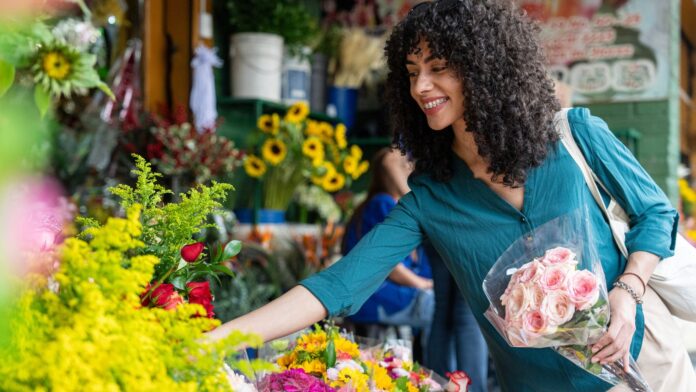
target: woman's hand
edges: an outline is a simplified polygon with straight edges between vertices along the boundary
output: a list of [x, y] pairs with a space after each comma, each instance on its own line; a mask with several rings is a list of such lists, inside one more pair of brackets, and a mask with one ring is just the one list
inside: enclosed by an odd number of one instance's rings
[[624, 370], [629, 371], [630, 345], [635, 331], [636, 303], [632, 296], [627, 291], [620, 288], [614, 288], [609, 293], [609, 302], [611, 318], [607, 332], [592, 347], [593, 356], [591, 361], [603, 364], [611, 363], [623, 358]]

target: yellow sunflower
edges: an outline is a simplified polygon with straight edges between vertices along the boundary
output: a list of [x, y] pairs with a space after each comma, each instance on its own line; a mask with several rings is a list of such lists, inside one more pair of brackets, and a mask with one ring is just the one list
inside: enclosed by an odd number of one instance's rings
[[347, 147], [346, 132], [347, 131], [345, 125], [341, 123], [340, 123], [336, 125], [336, 126], [334, 134], [335, 139], [338, 146], [341, 150], [345, 149]]
[[244, 161], [244, 167], [245, 171], [250, 177], [257, 178], [262, 176], [266, 172], [267, 168], [265, 163], [255, 155], [248, 155]]
[[325, 190], [332, 193], [342, 189], [345, 184], [345, 176], [339, 173], [332, 173], [334, 174], [325, 176], [321, 186]]
[[302, 122], [306, 118], [309, 113], [309, 108], [306, 102], [301, 101], [292, 105], [288, 110], [285, 116], [285, 121], [296, 124]]
[[350, 367], [346, 367], [341, 369], [338, 376], [338, 379], [330, 382], [330, 386], [334, 388], [339, 388], [350, 383], [351, 390], [360, 391], [369, 391], [368, 382], [369, 380], [368, 375], [363, 373], [359, 370]]
[[264, 143], [262, 147], [262, 153], [263, 159], [272, 165], [275, 166], [284, 160], [287, 154], [287, 147], [283, 141], [279, 139], [275, 138], [268, 138]]
[[312, 120], [307, 120], [305, 131], [306, 136], [319, 136], [321, 135], [321, 131], [319, 127], [319, 122]]
[[323, 186], [324, 179], [329, 176], [333, 176], [336, 172], [335, 166], [331, 162], [325, 161], [318, 166], [317, 174], [311, 177], [312, 183], [318, 186]]
[[303, 144], [302, 149], [302, 153], [310, 158], [314, 159], [318, 157], [323, 157], [324, 153], [324, 148], [322, 143], [319, 138], [313, 136], [306, 139]]
[[343, 164], [343, 168], [346, 174], [351, 175], [358, 169], [359, 163], [358, 159], [357, 159], [353, 156], [348, 156], [344, 159]]
[[359, 161], [361, 158], [362, 160], [363, 153], [360, 147], [356, 145], [352, 145], [350, 149], [350, 155], [354, 157]]
[[257, 127], [262, 131], [268, 134], [277, 135], [279, 131], [280, 125], [280, 119], [278, 114], [274, 113], [272, 114], [268, 114], [262, 115], [258, 118], [257, 123]]
[[71, 62], [61, 51], [49, 51], [43, 55], [42, 64], [43, 71], [51, 78], [58, 80], [63, 80], [68, 76], [71, 70]]
[[387, 369], [386, 369], [371, 361], [365, 363], [372, 372], [372, 377], [378, 390], [391, 391], [394, 387], [392, 379], [389, 375]]
[[351, 176], [354, 180], [358, 178], [364, 174], [369, 168], [369, 162], [367, 161], [361, 161], [356, 170], [353, 172]]
[[321, 121], [323, 122], [318, 122], [318, 131], [321, 136], [328, 139], [332, 139], [334, 134], [334, 130], [330, 123]]

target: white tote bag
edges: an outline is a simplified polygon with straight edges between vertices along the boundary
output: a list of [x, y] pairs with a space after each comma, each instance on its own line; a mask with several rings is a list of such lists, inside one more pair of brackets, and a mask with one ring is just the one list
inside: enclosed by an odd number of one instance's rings
[[[664, 259], [659, 262], [648, 283], [662, 299], [673, 315], [685, 320], [696, 321], [696, 249], [679, 233], [677, 236], [674, 256]], [[623, 255], [628, 259], [628, 253], [625, 243], [625, 235], [629, 228], [629, 219], [627, 214], [606, 189], [587, 163], [581, 151], [573, 138], [567, 118], [568, 109], [564, 109], [556, 114], [555, 122], [563, 144], [580, 168], [587, 184], [595, 200], [609, 221], [615, 242]], [[611, 197], [610, 204], [606, 207], [600, 195], [598, 185]]]

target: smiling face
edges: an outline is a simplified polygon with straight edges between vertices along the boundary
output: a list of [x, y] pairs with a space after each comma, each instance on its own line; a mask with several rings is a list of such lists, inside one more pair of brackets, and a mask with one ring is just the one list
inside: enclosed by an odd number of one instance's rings
[[464, 130], [466, 126], [464, 118], [464, 98], [462, 90], [462, 82], [449, 67], [445, 59], [432, 56], [426, 41], [421, 40], [414, 51], [406, 57], [406, 66], [410, 82], [410, 94], [424, 113], [430, 128], [434, 130], [441, 130], [451, 125], [456, 128], [461, 126]]

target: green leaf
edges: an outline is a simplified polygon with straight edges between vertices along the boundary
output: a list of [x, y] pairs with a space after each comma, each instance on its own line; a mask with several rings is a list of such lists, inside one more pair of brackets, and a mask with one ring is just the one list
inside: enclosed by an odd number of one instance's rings
[[11, 64], [4, 61], [0, 58], [0, 97], [2, 97], [12, 85], [14, 80], [15, 74], [15, 67]]
[[241, 250], [242, 249], [242, 245], [241, 241], [236, 240], [232, 240], [234, 241], [231, 241], [225, 246], [222, 260], [227, 260], [237, 255]]
[[213, 271], [219, 272], [230, 276], [231, 277], [235, 277], [235, 273], [227, 267], [222, 265], [215, 265], [211, 267]]
[[185, 290], [186, 288], [186, 278], [183, 276], [177, 276], [171, 280], [171, 284], [176, 288], [180, 290]]
[[48, 110], [50, 106], [51, 102], [51, 97], [48, 91], [45, 90], [41, 85], [37, 84], [34, 90], [34, 100], [36, 105], [39, 110], [41, 117], [44, 117]]
[[335, 366], [336, 360], [336, 355], [335, 344], [333, 339], [332, 339], [328, 341], [327, 346], [325, 352], [325, 357], [327, 369]]
[[107, 84], [104, 83], [100, 81], [97, 83], [97, 87], [107, 95], [111, 100], [115, 101], [116, 99], [112, 91]]

